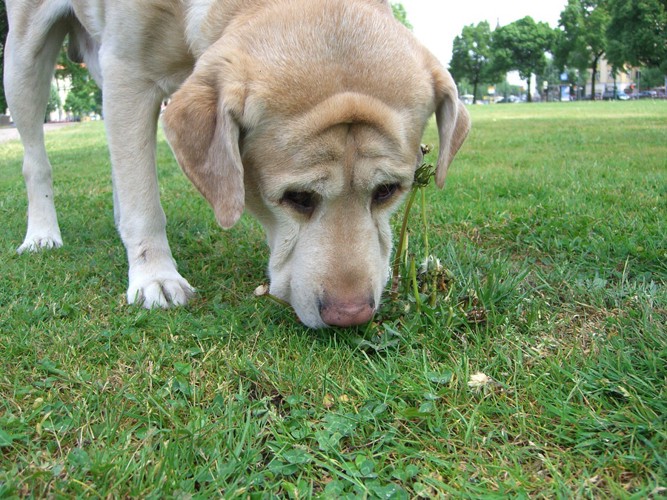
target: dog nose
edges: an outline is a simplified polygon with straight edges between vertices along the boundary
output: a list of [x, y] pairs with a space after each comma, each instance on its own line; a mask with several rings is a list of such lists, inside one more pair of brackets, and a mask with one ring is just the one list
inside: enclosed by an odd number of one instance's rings
[[372, 299], [360, 301], [343, 301], [327, 300], [322, 303], [320, 309], [320, 315], [324, 323], [330, 326], [348, 327], [363, 324], [369, 322], [372, 318], [375, 312], [375, 301]]

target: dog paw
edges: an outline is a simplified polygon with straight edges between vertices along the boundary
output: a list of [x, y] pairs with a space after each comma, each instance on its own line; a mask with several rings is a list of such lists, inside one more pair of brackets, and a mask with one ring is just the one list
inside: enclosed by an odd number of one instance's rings
[[49, 249], [61, 247], [63, 243], [60, 234], [46, 234], [44, 235], [28, 235], [22, 244], [17, 248], [17, 253], [21, 254], [25, 252], [36, 252], [45, 249]]
[[127, 294], [128, 303], [133, 304], [140, 305], [148, 309], [159, 308], [166, 308], [185, 305], [194, 294], [195, 290], [189, 283], [176, 272], [172, 272], [161, 276], [152, 276], [141, 279], [136, 279], [131, 281]]

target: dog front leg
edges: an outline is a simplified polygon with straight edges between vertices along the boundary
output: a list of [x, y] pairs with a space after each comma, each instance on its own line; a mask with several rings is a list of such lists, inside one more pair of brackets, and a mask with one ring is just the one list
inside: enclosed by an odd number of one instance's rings
[[184, 305], [195, 291], [178, 272], [169, 247], [166, 234], [166, 218], [160, 203], [155, 156], [157, 121], [162, 94], [155, 85], [141, 78], [141, 69], [124, 64], [107, 64], [104, 73], [104, 109], [108, 140], [111, 155], [116, 223], [127, 252], [129, 267], [128, 303], [140, 304], [147, 308]]
[[18, 253], [38, 251], [43, 248], [62, 247], [62, 240], [55, 207], [52, 180], [52, 168], [45, 148], [43, 126], [55, 60], [65, 34], [64, 26], [58, 23], [54, 25], [39, 25], [35, 24], [31, 30], [13, 25], [8, 34], [4, 57], [4, 82], [7, 99], [24, 147], [23, 173], [28, 197], [28, 219], [26, 235], [23, 242], [18, 248]]

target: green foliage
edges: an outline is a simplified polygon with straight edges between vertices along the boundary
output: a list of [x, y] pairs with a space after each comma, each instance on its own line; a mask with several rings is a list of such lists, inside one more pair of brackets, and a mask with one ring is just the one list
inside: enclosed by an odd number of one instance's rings
[[492, 33], [488, 22], [484, 21], [476, 25], [465, 26], [461, 34], [454, 39], [450, 71], [455, 80], [465, 80], [471, 83], [473, 87], [474, 102], [476, 103], [479, 85], [496, 81], [501, 78], [501, 74], [493, 62]]
[[59, 93], [57, 88], [55, 84], [51, 84], [50, 93], [49, 99], [47, 103], [46, 114], [46, 120], [48, 120], [50, 113], [58, 110], [62, 105]]
[[66, 98], [64, 105], [65, 110], [72, 113], [78, 117], [86, 116], [92, 113], [102, 114], [102, 95], [101, 91], [86, 69], [85, 65], [73, 62], [67, 57], [67, 45], [66, 43], [59, 55], [57, 64], [56, 77], [71, 80], [71, 88]]
[[519, 96], [521, 93], [521, 87], [517, 85], [511, 85], [506, 79], [495, 86], [496, 95], [504, 97], [506, 100], [510, 95]]
[[[251, 294], [264, 279], [268, 253], [259, 224], [245, 215], [231, 231], [220, 231], [208, 205], [180, 171], [161, 135], [158, 148], [158, 167], [170, 241], [181, 272], [199, 289], [194, 302], [183, 309], [148, 311], [123, 305], [127, 276], [126, 257], [114, 226], [109, 161], [102, 122], [78, 124], [46, 134], [65, 245], [57, 250], [29, 255], [14, 254], [25, 230], [25, 201], [19, 141], [0, 144], [0, 189], [3, 194], [3, 231], [0, 237], [0, 354], [0, 497], [238, 498], [445, 498], [658, 498], [666, 485], [667, 413], [667, 211], [664, 131], [667, 127], [667, 102], [616, 102], [470, 107], [474, 128], [449, 171], [445, 192], [427, 187], [425, 208], [416, 202], [408, 226], [408, 258], [423, 259], [423, 216], [429, 223], [429, 248], [451, 275], [434, 306], [424, 299], [418, 315], [413, 294], [384, 302], [372, 325], [355, 329], [307, 330], [286, 309]], [[436, 144], [438, 131], [430, 124], [423, 142]]]
[[616, 67], [623, 67], [625, 63], [637, 66], [659, 67], [664, 75], [667, 74], [667, 13], [667, 0], [614, 0], [609, 3], [610, 21], [607, 27], [608, 46], [607, 57]]
[[102, 109], [101, 92], [93, 80], [88, 77], [82, 80], [73, 79], [73, 85], [72, 89], [67, 96], [64, 105], [65, 110], [72, 112], [75, 116], [80, 117], [86, 116], [92, 113], [101, 114]]
[[[519, 20], [497, 29], [494, 33], [494, 55], [497, 68], [504, 71], [517, 70], [521, 78], [528, 80], [527, 88], [530, 89], [532, 74], [541, 74], [547, 66], [546, 52], [551, 49], [554, 36], [554, 32], [547, 23], [540, 22], [536, 23], [529, 15]], [[529, 90], [528, 95], [529, 102], [532, 98]]]
[[663, 68], [655, 67], [650, 68], [643, 68], [641, 71], [641, 89], [659, 87], [665, 85], [665, 78], [667, 74]]
[[391, 9], [394, 13], [394, 17], [400, 21], [402, 25], [412, 31], [412, 25], [408, 19], [408, 14], [403, 6], [403, 4], [399, 2], [391, 2]]
[[[72, 62], [67, 57], [66, 43], [58, 58], [56, 76], [63, 78], [71, 78], [72, 89], [68, 95], [64, 104], [65, 110], [71, 112], [76, 116], [81, 117], [93, 113], [102, 114], [102, 99], [101, 92], [89, 74], [84, 65]], [[4, 67], [4, 61], [2, 57], [5, 39], [8, 29], [5, 5], [3, 1], [0, 5], [0, 81], [1, 83]], [[3, 87], [0, 84], [0, 113], [4, 112], [7, 106]], [[47, 113], [54, 110], [53, 105], [59, 105], [59, 98], [53, 94], [52, 88]]]
[[[593, 89], [600, 59], [605, 56], [617, 70], [628, 64], [643, 67], [653, 76], [653, 70], [667, 74], [667, 0], [569, 0], [561, 13], [558, 29], [552, 30], [544, 23], [537, 23], [527, 17], [491, 32], [486, 22], [464, 27], [461, 34], [454, 39], [450, 70], [462, 89], [463, 85], [478, 98], [479, 85], [492, 83], [501, 77], [496, 74], [517, 69], [523, 79], [529, 79], [533, 73], [537, 76], [539, 88], [545, 81], [556, 85], [558, 74], [564, 70], [570, 73], [570, 81], [584, 88], [588, 72], [593, 73]], [[655, 87], [661, 85], [662, 81], [657, 77], [650, 80]], [[544, 56], [549, 52], [554, 55], [553, 60]]]
[[595, 89], [595, 78], [599, 60], [604, 56], [607, 46], [607, 29], [609, 25], [610, 18], [608, 10], [608, 4], [610, 0], [568, 0], [568, 4], [561, 14], [559, 22], [561, 29], [557, 36], [558, 43], [555, 51], [557, 61], [561, 67], [568, 65], [575, 67], [583, 73], [589, 68], [592, 72], [592, 89]]
[[391, 3], [391, 7], [395, 18], [401, 22], [405, 26], [412, 31], [412, 26], [407, 18], [407, 13], [402, 3], [398, 2], [399, 3]]

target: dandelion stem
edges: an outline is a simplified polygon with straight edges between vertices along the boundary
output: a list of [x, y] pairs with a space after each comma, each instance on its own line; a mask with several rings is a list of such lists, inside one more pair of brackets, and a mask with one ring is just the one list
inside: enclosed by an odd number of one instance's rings
[[403, 254], [408, 249], [404, 248], [406, 237], [407, 227], [410, 211], [415, 199], [417, 189], [413, 188], [410, 193], [410, 195], [404, 211], [401, 229], [399, 235], [398, 244], [392, 268], [392, 283], [391, 294], [395, 299], [397, 295], [400, 278], [400, 264]]
[[[418, 191], [421, 191], [422, 215], [422, 219], [424, 230], [424, 239], [427, 256], [429, 253], [429, 248], [425, 204], [426, 204], [424, 188], [428, 185], [434, 176], [435, 168], [432, 164], [423, 163], [415, 172], [415, 177], [411, 191], [403, 213], [403, 218], [398, 240], [398, 244], [392, 265], [392, 278], [391, 295], [393, 299], [397, 299], [400, 280], [401, 262], [405, 255], [405, 262], [404, 266], [408, 267], [407, 252], [407, 228], [410, 212]], [[427, 155], [431, 150], [431, 146], [422, 146], [422, 154]]]
[[423, 233], [425, 254], [428, 257], [430, 254], [430, 249], [428, 235], [428, 226], [426, 214], [426, 205], [425, 188], [420, 188], [421, 196], [421, 212], [423, 229]]
[[419, 293], [419, 289], [417, 281], [416, 270], [415, 258], [413, 256], [410, 261], [410, 280], [412, 284], [414, 297], [415, 297], [416, 309], [417, 313], [421, 312], [421, 301]]

